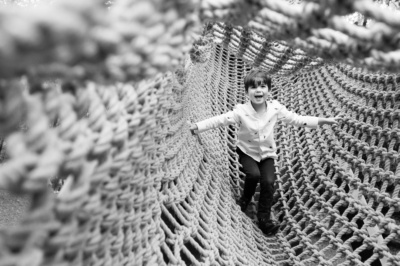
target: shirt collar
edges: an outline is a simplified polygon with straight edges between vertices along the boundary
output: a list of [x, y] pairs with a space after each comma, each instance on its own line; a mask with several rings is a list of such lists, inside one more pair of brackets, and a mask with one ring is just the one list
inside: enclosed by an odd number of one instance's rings
[[[257, 114], [257, 113], [253, 107], [250, 100], [246, 102], [247, 109], [253, 114]], [[265, 102], [267, 105], [266, 111], [264, 112], [267, 112], [272, 104], [272, 100], [268, 101], [265, 101]]]

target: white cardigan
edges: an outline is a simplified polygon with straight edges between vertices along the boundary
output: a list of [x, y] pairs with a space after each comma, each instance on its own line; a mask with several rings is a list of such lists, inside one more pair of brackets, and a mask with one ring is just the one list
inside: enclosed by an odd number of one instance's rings
[[215, 116], [205, 120], [196, 123], [199, 133], [222, 126], [226, 126], [232, 124], [238, 124], [240, 128], [238, 132], [238, 147], [245, 153], [258, 162], [266, 158], [277, 158], [276, 149], [276, 145], [273, 133], [276, 122], [281, 121], [292, 125], [313, 128], [318, 128], [318, 117], [308, 116], [302, 116], [288, 110], [276, 100], [266, 102], [267, 108], [265, 112], [259, 115], [254, 109], [250, 101], [243, 104], [237, 104], [233, 110], [221, 115]]

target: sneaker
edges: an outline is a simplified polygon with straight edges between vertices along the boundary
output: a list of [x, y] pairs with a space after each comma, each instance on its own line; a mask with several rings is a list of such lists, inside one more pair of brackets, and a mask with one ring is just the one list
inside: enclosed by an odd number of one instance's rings
[[240, 207], [242, 212], [245, 212], [246, 211], [248, 206], [250, 202], [250, 200], [245, 200], [247, 199], [240, 198], [237, 203], [238, 203], [238, 204]]
[[259, 227], [264, 234], [269, 235], [274, 235], [279, 231], [280, 225], [276, 222], [270, 219], [267, 219], [263, 218], [259, 220]]

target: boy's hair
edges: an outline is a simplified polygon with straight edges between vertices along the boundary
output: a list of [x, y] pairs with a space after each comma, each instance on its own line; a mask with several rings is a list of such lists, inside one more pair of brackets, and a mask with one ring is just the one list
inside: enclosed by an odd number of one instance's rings
[[244, 80], [244, 84], [246, 93], [248, 92], [249, 87], [256, 87], [262, 84], [266, 84], [270, 90], [271, 88], [271, 79], [266, 72], [258, 69], [252, 69], [245, 78]]

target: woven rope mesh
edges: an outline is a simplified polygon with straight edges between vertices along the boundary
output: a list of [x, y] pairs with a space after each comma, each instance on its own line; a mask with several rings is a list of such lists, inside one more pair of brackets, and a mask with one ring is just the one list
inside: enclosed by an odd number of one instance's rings
[[[30, 205], [16, 226], [0, 227], [0, 265], [299, 265], [400, 265], [400, 168], [399, 164], [400, 140], [400, 62], [398, 1], [303, 1], [186, 1], [149, 1], [129, 0], [113, 1], [111, 7], [98, 1], [60, 1], [38, 8], [4, 8], [0, 13], [4, 26], [0, 26], [0, 187], [29, 198]], [[243, 179], [236, 152], [236, 126], [208, 131], [197, 137], [190, 134], [188, 122], [194, 122], [229, 111], [237, 104], [246, 101], [243, 78], [254, 67], [263, 69], [273, 77], [272, 95], [289, 109], [300, 114], [327, 117], [343, 114], [344, 118], [337, 125], [320, 127], [315, 130], [278, 124], [275, 129], [278, 159], [276, 163], [277, 178], [273, 209], [274, 216], [281, 224], [281, 230], [275, 237], [267, 237], [258, 229], [256, 215], [258, 191], [245, 214], [234, 201], [241, 195]]]

